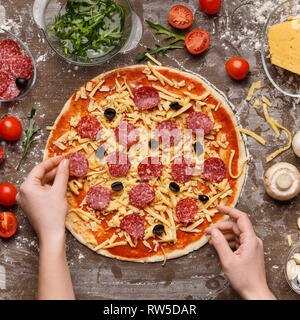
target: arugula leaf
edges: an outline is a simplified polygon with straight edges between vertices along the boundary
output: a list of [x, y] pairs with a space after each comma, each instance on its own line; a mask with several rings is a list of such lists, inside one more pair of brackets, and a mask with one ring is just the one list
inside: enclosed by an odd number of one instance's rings
[[36, 108], [37, 107], [33, 106], [29, 115], [28, 116], [29, 122], [29, 126], [27, 130], [25, 130], [26, 135], [26, 139], [23, 143], [25, 148], [21, 159], [20, 160], [18, 165], [17, 170], [19, 170], [21, 165], [27, 154], [32, 143], [33, 144], [36, 140], [32, 137], [42, 128], [36, 127], [35, 129], [35, 125], [36, 121], [33, 118], [36, 112]]
[[60, 40], [64, 54], [72, 54], [88, 58], [88, 52], [91, 50], [99, 55], [103, 55], [117, 45], [123, 36], [125, 21], [125, 12], [123, 7], [118, 5], [111, 0], [97, 0], [81, 1], [67, 0], [64, 14], [58, 14], [55, 18], [55, 22], [50, 29], [49, 34], [54, 33]]
[[175, 43], [179, 41], [183, 41], [185, 40], [185, 36], [184, 35], [180, 35], [158, 24], [155, 24], [148, 20], [146, 20], [149, 26], [157, 31], [156, 34], [164, 34], [167, 36], [162, 39], [165, 40], [175, 38], [168, 44], [170, 45]]
[[156, 45], [156, 49], [147, 48], [147, 50], [142, 52], [139, 52], [136, 56], [136, 60], [140, 62], [141, 61], [148, 60], [148, 58], [146, 55], [146, 53], [148, 53], [153, 56], [157, 56], [157, 54], [161, 52], [164, 53], [168, 50], [178, 49], [182, 49], [185, 47], [183, 46], [174, 46], [170, 45], [166, 46], [163, 47], [157, 44]]

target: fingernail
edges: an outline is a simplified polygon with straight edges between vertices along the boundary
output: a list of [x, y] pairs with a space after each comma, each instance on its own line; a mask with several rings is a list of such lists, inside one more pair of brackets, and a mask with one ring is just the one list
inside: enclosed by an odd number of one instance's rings
[[68, 159], [64, 159], [63, 161], [63, 165], [64, 167], [68, 167], [69, 163], [69, 160]]
[[211, 234], [212, 237], [215, 238], [219, 236], [219, 231], [216, 229], [212, 229]]

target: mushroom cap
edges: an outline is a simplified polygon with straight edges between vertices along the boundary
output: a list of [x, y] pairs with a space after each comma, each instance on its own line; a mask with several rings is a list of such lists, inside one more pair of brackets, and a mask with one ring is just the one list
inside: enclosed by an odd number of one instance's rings
[[265, 174], [264, 180], [264, 184], [266, 191], [268, 195], [275, 199], [283, 201], [292, 199], [299, 194], [300, 190], [300, 173], [298, 169], [293, 165], [285, 162], [281, 162], [274, 165], [267, 170]]
[[292, 142], [292, 146], [295, 154], [299, 157], [300, 157], [300, 131], [298, 131], [294, 137]]

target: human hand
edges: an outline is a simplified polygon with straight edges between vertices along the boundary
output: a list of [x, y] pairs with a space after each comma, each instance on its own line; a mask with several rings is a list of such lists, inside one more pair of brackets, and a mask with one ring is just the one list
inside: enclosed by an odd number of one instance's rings
[[[263, 244], [261, 240], [256, 235], [247, 214], [231, 207], [218, 206], [218, 210], [222, 213], [230, 216], [233, 219], [229, 221], [223, 221], [211, 226], [204, 231], [211, 236], [209, 243], [214, 246], [219, 256], [223, 270], [233, 288], [245, 299], [253, 300], [276, 299], [269, 289], [267, 284], [265, 270]], [[236, 252], [231, 250], [236, 248]]]
[[36, 166], [29, 174], [27, 178], [21, 186], [20, 191], [17, 196], [17, 201], [24, 211], [37, 234], [40, 240], [48, 241], [50, 239], [55, 239], [65, 235], [65, 219], [67, 212], [67, 203], [66, 196], [67, 184], [69, 176], [69, 161], [60, 156], [58, 157], [51, 158]]

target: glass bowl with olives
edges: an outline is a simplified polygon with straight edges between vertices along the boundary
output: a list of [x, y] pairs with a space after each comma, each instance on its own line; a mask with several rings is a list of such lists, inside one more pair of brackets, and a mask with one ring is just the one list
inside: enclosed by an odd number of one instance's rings
[[291, 288], [292, 288], [294, 292], [300, 294], [300, 242], [298, 242], [293, 245], [288, 253], [286, 261], [285, 260], [284, 271], [286, 280]]
[[83, 1], [61, 0], [35, 0], [33, 10], [34, 18], [37, 24], [41, 29], [47, 42], [57, 55], [69, 63], [81, 66], [93, 66], [100, 65], [111, 59], [118, 54], [127, 52], [137, 45], [142, 34], [142, 25], [138, 17], [132, 9], [129, 0], [95, 0]]
[[1, 67], [0, 76], [0, 102], [12, 102], [20, 99], [26, 96], [31, 91], [35, 84], [37, 72], [36, 67], [36, 63], [32, 54], [28, 48], [21, 39], [8, 30], [0, 28], [0, 63]]

